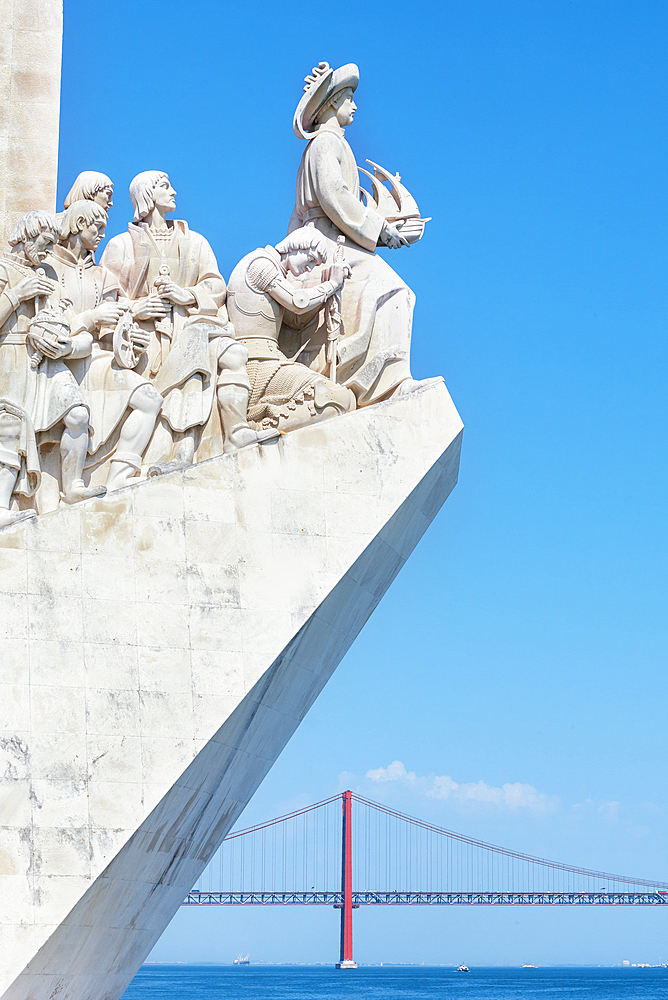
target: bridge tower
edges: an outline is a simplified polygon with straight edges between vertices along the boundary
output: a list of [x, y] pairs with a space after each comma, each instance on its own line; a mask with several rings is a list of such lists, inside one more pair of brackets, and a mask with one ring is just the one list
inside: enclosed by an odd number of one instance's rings
[[352, 792], [348, 790], [342, 793], [342, 883], [341, 890], [343, 899], [341, 909], [340, 960], [336, 965], [337, 969], [357, 968], [357, 964], [353, 959], [352, 926], [352, 911], [353, 907], [352, 894]]

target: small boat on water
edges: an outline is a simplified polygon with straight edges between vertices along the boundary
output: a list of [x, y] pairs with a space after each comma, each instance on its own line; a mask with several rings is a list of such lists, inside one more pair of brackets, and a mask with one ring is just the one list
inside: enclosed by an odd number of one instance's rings
[[250, 961], [248, 953], [244, 957], [240, 952], [233, 961], [233, 965], [250, 966]]
[[463, 964], [458, 967], [456, 971], [461, 972], [469, 972], [469, 968], [465, 965]]
[[522, 968], [527, 969], [536, 969], [537, 967], [536, 965], [532, 964], [524, 964], [522, 967]]

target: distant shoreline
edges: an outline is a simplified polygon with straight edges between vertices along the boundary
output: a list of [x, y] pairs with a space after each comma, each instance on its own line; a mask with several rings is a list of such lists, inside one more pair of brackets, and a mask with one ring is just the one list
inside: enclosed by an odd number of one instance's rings
[[[551, 969], [622, 969], [626, 970], [637, 969], [668, 969], [667, 964], [648, 965], [634, 964], [626, 966], [621, 963], [612, 964], [563, 963], [559, 964], [546, 964], [534, 967], [528, 967], [515, 964], [470, 965], [471, 969], [517, 969], [528, 971]], [[208, 961], [184, 962], [159, 961], [161, 962], [145, 962], [140, 969], [173, 967], [184, 968], [226, 968], [237, 967], [234, 962]], [[383, 961], [382, 963], [368, 963], [358, 962], [358, 968], [367, 968], [456, 969], [457, 965], [453, 963], [432, 964], [420, 963], [396, 963]], [[333, 968], [333, 962], [285, 962], [281, 963], [271, 962], [264, 962], [257, 960], [242, 968]]]

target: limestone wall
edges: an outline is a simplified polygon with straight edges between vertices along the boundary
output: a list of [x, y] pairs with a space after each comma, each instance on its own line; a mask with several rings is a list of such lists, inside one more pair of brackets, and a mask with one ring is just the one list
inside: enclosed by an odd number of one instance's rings
[[462, 424], [443, 383], [294, 432], [271, 444], [248, 449], [0, 530], [0, 996], [7, 1000], [87, 1000], [119, 997], [457, 482]]
[[29, 209], [40, 208], [55, 211], [57, 174], [63, 17], [62, 0], [0, 0], [0, 251], [5, 253], [7, 236], [18, 219]]

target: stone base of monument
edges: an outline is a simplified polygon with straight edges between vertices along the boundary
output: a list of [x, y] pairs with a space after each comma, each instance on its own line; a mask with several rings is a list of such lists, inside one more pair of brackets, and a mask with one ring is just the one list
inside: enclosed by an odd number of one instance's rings
[[443, 384], [291, 433], [274, 443], [225, 456], [0, 531], [0, 658], [4, 667], [0, 695], [0, 995], [5, 1000], [117, 1000], [127, 986], [453, 488], [458, 474], [462, 424]]

